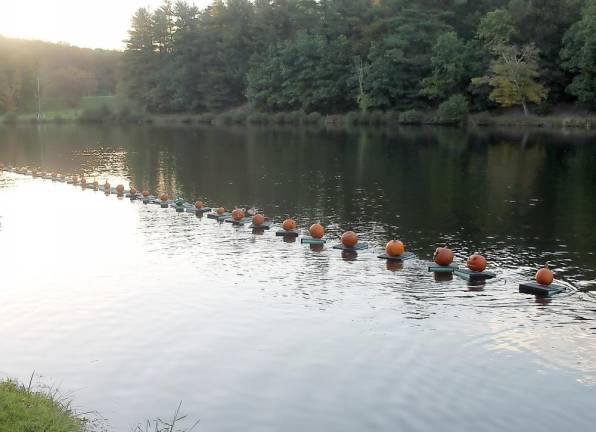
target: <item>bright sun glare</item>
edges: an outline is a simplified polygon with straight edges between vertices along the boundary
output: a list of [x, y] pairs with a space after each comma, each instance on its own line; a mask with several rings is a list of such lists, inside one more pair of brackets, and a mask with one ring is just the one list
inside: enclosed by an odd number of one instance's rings
[[[63, 42], [83, 47], [113, 49], [123, 49], [132, 14], [140, 7], [158, 8], [163, 0], [103, 0], [99, 2], [86, 0], [0, 0], [0, 35], [8, 37], [43, 40], [53, 42]], [[199, 6], [207, 5], [210, 0], [199, 0], [193, 2]]]

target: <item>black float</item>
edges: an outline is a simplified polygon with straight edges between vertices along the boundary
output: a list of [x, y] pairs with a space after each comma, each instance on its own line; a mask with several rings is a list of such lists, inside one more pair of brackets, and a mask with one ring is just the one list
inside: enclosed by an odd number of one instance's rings
[[272, 222], [268, 221], [263, 222], [265, 223], [258, 225], [253, 224], [255, 223], [251, 223], [251, 225], [249, 225], [249, 228], [253, 229], [262, 230], [268, 230], [271, 228]]
[[280, 231], [276, 231], [276, 236], [281, 237], [291, 237], [295, 238], [299, 236], [299, 232], [295, 230], [289, 230], [291, 231], [283, 230], [278, 230]]
[[321, 245], [326, 243], [326, 240], [321, 238], [321, 239], [314, 238], [309, 236], [307, 236], [302, 238], [301, 239], [301, 243], [304, 244]]
[[427, 267], [429, 272], [440, 273], [454, 273], [454, 271], [459, 269], [460, 268], [456, 265], [451, 264], [453, 265], [443, 266], [434, 264]]
[[363, 250], [368, 248], [368, 244], [366, 243], [358, 243], [353, 247], [348, 247], [342, 244], [338, 244], [333, 246], [334, 249], [337, 249], [342, 250], [348, 252], [354, 252], [359, 250]]
[[211, 219], [215, 219], [219, 221], [222, 221], [226, 219], [227, 218], [231, 217], [231, 213], [227, 212], [220, 215], [219, 215], [216, 213], [210, 213], [206, 216]]
[[417, 257], [416, 256], [415, 254], [411, 252], [405, 252], [398, 256], [391, 256], [385, 253], [378, 255], [378, 258], [396, 262], [403, 262]]
[[539, 296], [548, 297], [565, 291], [565, 288], [563, 286], [551, 284], [552, 285], [544, 285], [534, 282], [519, 283], [519, 292], [521, 293], [534, 295]]
[[487, 280], [497, 277], [494, 273], [485, 271], [481, 272], [472, 271], [468, 269], [454, 269], [454, 274], [463, 279], [473, 282], [478, 282]]

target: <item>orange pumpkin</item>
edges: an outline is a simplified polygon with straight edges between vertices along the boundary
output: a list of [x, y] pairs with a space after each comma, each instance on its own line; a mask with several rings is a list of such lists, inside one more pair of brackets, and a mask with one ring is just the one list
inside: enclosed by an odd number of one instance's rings
[[117, 184], [116, 191], [118, 195], [122, 195], [124, 192], [124, 186], [120, 184], [118, 186]]
[[311, 237], [316, 239], [320, 239], [324, 236], [325, 232], [323, 226], [317, 223], [312, 225], [311, 225], [309, 229], [309, 233]]
[[204, 207], [204, 203], [203, 202], [199, 200], [200, 201], [196, 201], [195, 206], [196, 209], [202, 209]]
[[282, 224], [282, 228], [286, 231], [291, 231], [295, 229], [296, 227], [296, 223], [293, 219], [289, 218], [287, 219], [285, 219]]
[[404, 253], [405, 249], [404, 243], [398, 240], [390, 240], [386, 245], [385, 250], [387, 255], [392, 257], [396, 257], [401, 255]]
[[232, 213], [232, 217], [235, 221], [239, 221], [243, 219], [244, 217], [244, 211], [240, 209], [234, 209]]
[[86, 184], [87, 183], [85, 178], [83, 177], [82, 177], [80, 182], [81, 184], [81, 185], [85, 186]]
[[535, 279], [539, 284], [544, 285], [549, 285], [553, 282], [554, 278], [554, 274], [553, 273], [548, 267], [549, 266], [545, 266], [537, 271], [536, 276], [535, 274]]
[[160, 200], [163, 201], [167, 201], [168, 199], [168, 195], [166, 193], [162, 193], [160, 196]]
[[225, 208], [221, 207], [220, 207], [216, 209], [216, 213], [219, 215], [223, 215], [225, 212]]
[[487, 265], [487, 261], [486, 258], [478, 253], [475, 253], [469, 257], [467, 261], [467, 265], [470, 270], [473, 271], [477, 272], [481, 272], [485, 270]]
[[433, 257], [434, 261], [437, 265], [444, 266], [448, 266], [452, 263], [454, 258], [454, 254], [451, 250], [446, 247], [440, 247], [436, 249]]
[[142, 192], [143, 197], [145, 197], [146, 198], [150, 196], [150, 192], [146, 190]]
[[265, 219], [263, 215], [258, 213], [253, 216], [252, 221], [253, 225], [258, 226], [263, 225], [265, 221]]
[[341, 237], [341, 241], [344, 246], [352, 248], [355, 247], [359, 240], [358, 236], [355, 232], [351, 231], [346, 231], [348, 232], [343, 233]]
[[130, 194], [132, 195], [136, 195], [137, 193], [137, 189], [133, 187], [131, 187], [130, 190]]

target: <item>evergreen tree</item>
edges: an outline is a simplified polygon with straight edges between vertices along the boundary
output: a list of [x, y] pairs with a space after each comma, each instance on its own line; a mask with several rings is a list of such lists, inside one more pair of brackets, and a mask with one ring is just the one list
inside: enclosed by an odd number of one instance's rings
[[581, 20], [572, 26], [566, 34], [564, 38], [564, 47], [561, 53], [561, 57], [563, 60], [563, 65], [567, 70], [575, 75], [572, 82], [567, 89], [569, 93], [577, 97], [578, 101], [592, 108], [596, 107], [596, 0], [588, 0], [582, 12]]

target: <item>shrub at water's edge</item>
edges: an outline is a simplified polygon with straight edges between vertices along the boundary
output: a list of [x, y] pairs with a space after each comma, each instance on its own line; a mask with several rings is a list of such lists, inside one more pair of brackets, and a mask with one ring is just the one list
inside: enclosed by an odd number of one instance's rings
[[463, 124], [469, 111], [469, 105], [465, 96], [458, 94], [450, 97], [439, 105], [435, 118], [435, 122], [439, 124]]
[[35, 432], [39, 431], [72, 432], [85, 432], [86, 420], [77, 416], [67, 404], [56, 399], [50, 394], [34, 391], [11, 380], [0, 382], [0, 431], [28, 431]]

